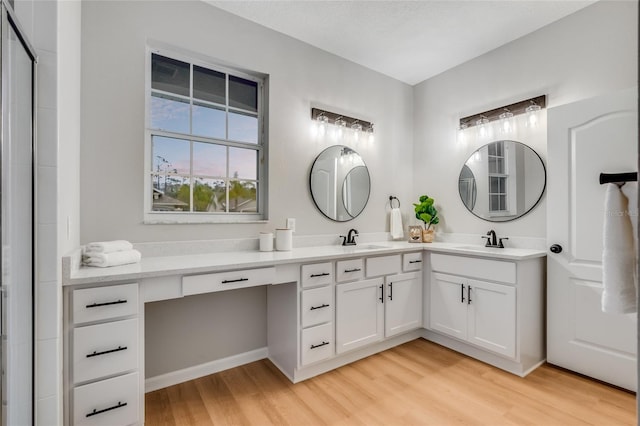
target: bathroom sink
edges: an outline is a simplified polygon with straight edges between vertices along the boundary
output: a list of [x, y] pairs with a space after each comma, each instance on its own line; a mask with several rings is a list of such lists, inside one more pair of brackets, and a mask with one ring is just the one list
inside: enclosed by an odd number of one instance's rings
[[380, 249], [386, 249], [390, 248], [388, 246], [374, 245], [357, 245], [353, 246], [343, 246], [343, 250], [350, 252], [364, 251]]
[[469, 245], [467, 246], [458, 246], [454, 248], [464, 250], [470, 251], [483, 252], [491, 253], [494, 252], [499, 252], [504, 251], [504, 248], [490, 247], [483, 246], [477, 245]]

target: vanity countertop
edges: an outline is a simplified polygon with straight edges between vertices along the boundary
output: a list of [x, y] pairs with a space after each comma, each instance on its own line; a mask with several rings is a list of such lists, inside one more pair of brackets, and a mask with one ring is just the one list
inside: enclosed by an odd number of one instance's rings
[[[234, 269], [241, 269], [262, 267], [367, 256], [373, 256], [405, 252], [425, 250], [437, 252], [507, 260], [522, 260], [546, 256], [546, 252], [541, 250], [514, 248], [488, 248], [467, 244], [442, 242], [424, 243], [410, 243], [406, 241], [384, 241], [373, 243], [365, 243], [355, 246], [342, 246], [338, 245], [295, 248], [291, 251], [275, 251], [271, 252], [249, 251], [222, 252], [156, 257], [143, 257], [140, 263], [107, 268], [89, 267], [83, 266], [79, 268], [63, 267], [63, 285], [74, 285], [94, 283], [104, 283], [174, 275], [184, 275], [213, 272]], [[71, 262], [68, 257], [65, 262], [70, 266]]]

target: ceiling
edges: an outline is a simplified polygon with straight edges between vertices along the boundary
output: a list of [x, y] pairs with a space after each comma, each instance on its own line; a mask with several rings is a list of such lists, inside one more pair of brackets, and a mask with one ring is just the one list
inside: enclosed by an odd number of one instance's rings
[[502, 0], [496, 1], [474, 0], [360, 1], [299, 0], [291, 1], [256, 0], [252, 1], [236, 0], [203, 0], [212, 5], [404, 82], [413, 85], [534, 31], [595, 2], [578, 0]]

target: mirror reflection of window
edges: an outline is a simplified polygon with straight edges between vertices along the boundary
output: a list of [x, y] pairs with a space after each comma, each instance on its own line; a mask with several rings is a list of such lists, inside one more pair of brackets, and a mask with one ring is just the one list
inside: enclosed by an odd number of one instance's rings
[[504, 140], [490, 143], [480, 148], [471, 155], [462, 168], [458, 183], [460, 196], [466, 208], [475, 215], [486, 220], [496, 222], [513, 220], [527, 213], [537, 204], [543, 195], [546, 184], [546, 173], [544, 164], [536, 152], [524, 144], [513, 141]]

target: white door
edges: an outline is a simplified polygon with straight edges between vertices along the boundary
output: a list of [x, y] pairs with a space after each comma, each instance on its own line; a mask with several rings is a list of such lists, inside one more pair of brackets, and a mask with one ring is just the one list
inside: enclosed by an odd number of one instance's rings
[[432, 273], [430, 287], [430, 303], [429, 326], [430, 329], [444, 333], [462, 340], [466, 340], [467, 332], [467, 282], [466, 278], [451, 275], [436, 273]]
[[599, 185], [598, 177], [601, 172], [628, 172], [637, 170], [637, 90], [633, 89], [552, 108], [548, 112], [548, 183], [547, 238], [548, 246], [556, 244], [562, 248], [561, 253], [548, 253], [547, 306], [547, 358], [550, 363], [632, 390], [636, 390], [636, 314], [618, 315], [604, 314], [601, 310], [602, 275], [601, 258], [603, 245], [602, 241], [604, 186]]
[[468, 327], [467, 338], [469, 342], [497, 353], [513, 358], [516, 354], [516, 287], [469, 279], [468, 284], [467, 302], [468, 306]]
[[384, 333], [384, 282], [383, 278], [378, 278], [345, 284], [337, 284], [336, 289], [336, 352], [341, 353], [382, 340]]
[[388, 337], [422, 327], [422, 273], [407, 273], [387, 277], [386, 276], [385, 281], [387, 290], [385, 304], [385, 337]]

